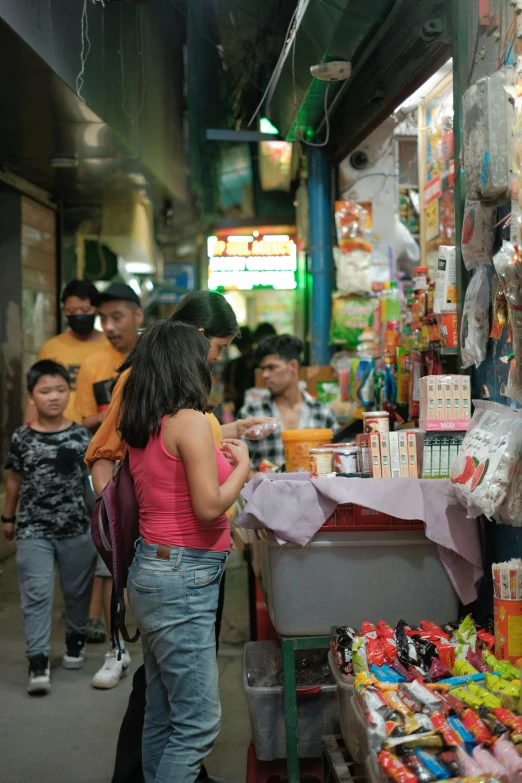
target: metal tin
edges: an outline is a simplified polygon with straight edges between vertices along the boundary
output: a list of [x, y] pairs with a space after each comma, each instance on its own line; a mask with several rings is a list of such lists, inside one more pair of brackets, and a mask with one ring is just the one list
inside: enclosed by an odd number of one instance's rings
[[353, 445], [347, 445], [347, 446], [335, 449], [333, 453], [334, 469], [336, 473], [358, 473], [358, 447]]
[[389, 413], [385, 411], [375, 411], [371, 412], [367, 412], [363, 413], [364, 433], [369, 434], [377, 432], [386, 434], [389, 433]]
[[315, 448], [309, 450], [310, 468], [310, 477], [313, 478], [324, 477], [333, 472], [333, 450], [330, 446], [329, 448]]

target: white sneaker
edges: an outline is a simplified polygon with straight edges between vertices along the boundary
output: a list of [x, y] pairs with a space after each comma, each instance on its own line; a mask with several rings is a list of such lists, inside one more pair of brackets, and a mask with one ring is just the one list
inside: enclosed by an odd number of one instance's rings
[[43, 655], [38, 655], [31, 658], [29, 664], [29, 680], [27, 688], [27, 692], [32, 695], [42, 695], [50, 693], [51, 688], [50, 677], [50, 669], [47, 657]]
[[74, 632], [66, 633], [66, 649], [62, 659], [62, 666], [66, 669], [79, 669], [83, 667], [85, 663], [85, 635], [81, 635]]
[[92, 686], [99, 689], [109, 689], [115, 687], [119, 682], [122, 677], [126, 676], [130, 665], [131, 659], [127, 651], [123, 650], [121, 654], [121, 660], [118, 660], [118, 650], [113, 650], [105, 655], [105, 662], [101, 669], [97, 672], [92, 681]]

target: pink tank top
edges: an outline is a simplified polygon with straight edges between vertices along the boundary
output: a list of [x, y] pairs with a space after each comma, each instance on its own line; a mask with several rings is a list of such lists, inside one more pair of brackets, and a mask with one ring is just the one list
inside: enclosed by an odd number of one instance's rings
[[[230, 547], [230, 534], [227, 516], [223, 514], [220, 518], [210, 525], [204, 523], [196, 517], [192, 505], [185, 467], [182, 459], [172, 455], [165, 449], [162, 433], [157, 437], [150, 439], [145, 449], [129, 448], [130, 468], [134, 480], [135, 490], [140, 512], [139, 526], [141, 535], [146, 543], [219, 551], [227, 551]], [[232, 473], [232, 468], [221, 452], [215, 447], [218, 472], [218, 481], [221, 486]]]

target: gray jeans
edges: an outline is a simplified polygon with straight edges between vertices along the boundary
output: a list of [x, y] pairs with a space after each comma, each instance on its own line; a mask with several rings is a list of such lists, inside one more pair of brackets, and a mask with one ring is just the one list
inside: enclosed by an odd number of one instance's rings
[[26, 656], [30, 657], [42, 653], [48, 657], [50, 649], [51, 619], [55, 577], [55, 563], [58, 567], [65, 604], [66, 631], [83, 634], [88, 616], [91, 589], [97, 554], [89, 529], [84, 534], [62, 539], [50, 539], [38, 538], [17, 540], [17, 560], [22, 611], [26, 638]]

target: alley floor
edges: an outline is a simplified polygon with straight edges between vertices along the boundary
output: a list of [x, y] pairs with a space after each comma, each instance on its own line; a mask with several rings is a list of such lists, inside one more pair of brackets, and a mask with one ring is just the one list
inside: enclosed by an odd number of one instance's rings
[[[2, 744], [0, 780], [4, 783], [110, 783], [118, 733], [132, 684], [132, 675], [124, 678], [116, 688], [106, 691], [94, 690], [89, 683], [102, 662], [106, 648], [102, 645], [88, 645], [86, 666], [81, 671], [66, 671], [60, 665], [63, 643], [62, 599], [58, 588], [55, 593], [52, 645], [52, 691], [49, 696], [37, 698], [26, 695], [27, 665], [24, 656], [24, 639], [19, 606], [18, 585], [15, 557], [0, 560], [0, 733]], [[241, 657], [244, 642], [248, 641], [247, 579], [245, 566], [237, 553], [232, 553], [227, 571], [226, 597], [219, 660], [221, 701], [223, 710], [222, 731], [206, 764], [210, 772], [232, 783], [244, 783], [246, 772], [246, 754], [250, 736], [248, 713], [241, 680]], [[132, 657], [132, 672], [141, 662], [140, 643], [128, 647]]]

